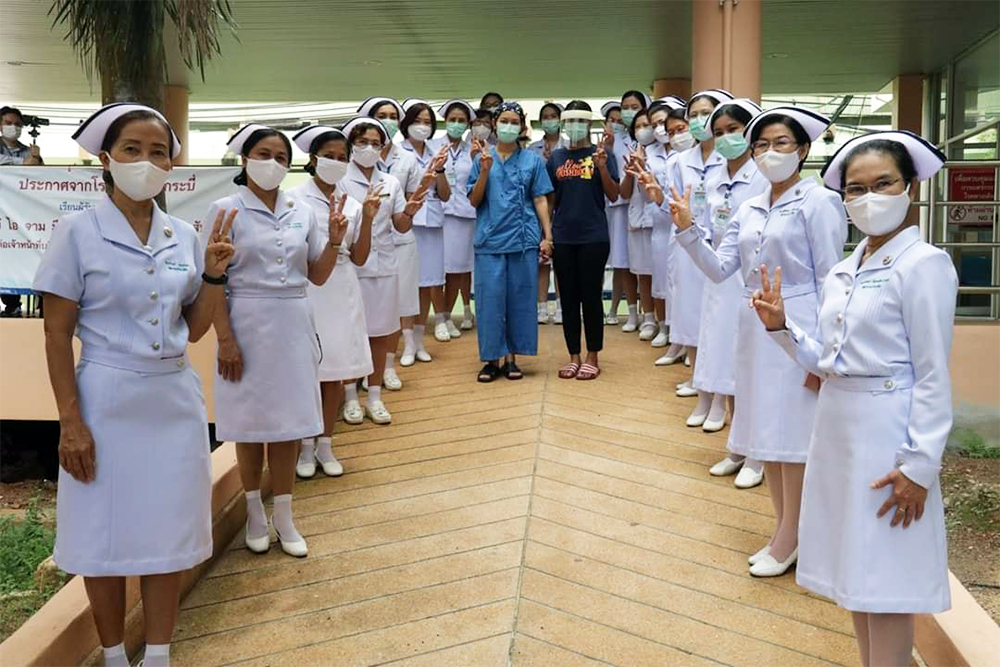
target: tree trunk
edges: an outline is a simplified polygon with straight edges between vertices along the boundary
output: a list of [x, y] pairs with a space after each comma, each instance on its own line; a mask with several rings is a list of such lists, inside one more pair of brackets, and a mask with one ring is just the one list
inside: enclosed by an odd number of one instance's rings
[[145, 61], [149, 63], [144, 72], [127, 78], [118, 65], [128, 55], [120, 53], [112, 44], [107, 47], [98, 46], [98, 61], [102, 92], [102, 104], [118, 102], [136, 102], [150, 106], [162, 112], [165, 80], [165, 74], [162, 43], [162, 35], [151, 35], [145, 43], [151, 50], [150, 57]]

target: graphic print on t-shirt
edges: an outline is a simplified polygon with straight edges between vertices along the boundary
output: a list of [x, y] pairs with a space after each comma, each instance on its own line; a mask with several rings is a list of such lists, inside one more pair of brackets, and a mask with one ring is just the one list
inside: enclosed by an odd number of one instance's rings
[[581, 178], [587, 180], [592, 180], [594, 172], [594, 166], [592, 156], [588, 156], [578, 161], [568, 159], [556, 169], [556, 177], [560, 180], [572, 178]]

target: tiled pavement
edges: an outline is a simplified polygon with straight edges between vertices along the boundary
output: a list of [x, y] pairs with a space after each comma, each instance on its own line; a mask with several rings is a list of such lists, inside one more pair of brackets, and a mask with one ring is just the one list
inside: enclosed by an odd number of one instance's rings
[[521, 359], [526, 379], [478, 385], [475, 337], [471, 333], [447, 344], [429, 343], [436, 361], [400, 371], [406, 389], [386, 396], [394, 420], [389, 427], [338, 425], [334, 446], [348, 473], [339, 479], [317, 478], [296, 484], [295, 508], [299, 530], [308, 538], [310, 556], [302, 561], [285, 556], [275, 544], [266, 556], [254, 556], [242, 548], [242, 534], [183, 602], [172, 657], [175, 665], [377, 665], [442, 667], [519, 665], [544, 667], [749, 665], [798, 666], [858, 663], [849, 614], [796, 586], [792, 576], [756, 581], [747, 574], [746, 556], [764, 544], [773, 522], [766, 488], [738, 492], [728, 479], [711, 479], [706, 470], [723, 453], [726, 433], [708, 435], [682, 424], [693, 403], [673, 396], [673, 385], [687, 375], [683, 367], [653, 368], [656, 350], [608, 326], [602, 377], [595, 382], [561, 381], [554, 372], [565, 360], [560, 327], [543, 326], [538, 357]]

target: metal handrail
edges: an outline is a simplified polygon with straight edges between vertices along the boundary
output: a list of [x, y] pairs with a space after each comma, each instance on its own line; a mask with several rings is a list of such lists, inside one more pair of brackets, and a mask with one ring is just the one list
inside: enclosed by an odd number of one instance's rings
[[993, 127], [1000, 127], [1000, 117], [965, 131], [938, 144], [938, 148], [943, 151], [951, 144], [960, 142], [970, 137], [975, 136]]

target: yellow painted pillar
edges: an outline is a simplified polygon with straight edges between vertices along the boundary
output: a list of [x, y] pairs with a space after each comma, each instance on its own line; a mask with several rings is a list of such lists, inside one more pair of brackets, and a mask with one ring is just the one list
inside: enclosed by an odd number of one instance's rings
[[169, 84], [164, 86], [164, 101], [163, 105], [164, 115], [176, 134], [182, 146], [182, 150], [178, 158], [174, 161], [174, 165], [188, 165], [189, 93], [187, 87]]

